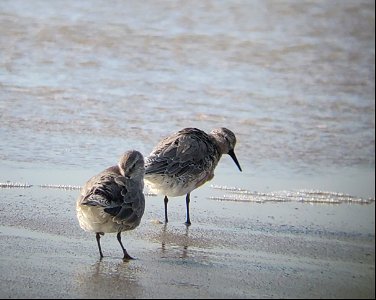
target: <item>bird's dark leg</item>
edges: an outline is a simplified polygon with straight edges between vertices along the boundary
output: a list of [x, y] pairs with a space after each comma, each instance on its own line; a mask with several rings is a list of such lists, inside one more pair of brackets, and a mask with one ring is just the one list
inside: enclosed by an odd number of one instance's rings
[[100, 240], [100, 233], [97, 232], [96, 234], [96, 238], [99, 250], [100, 256], [100, 258], [103, 258], [103, 254], [101, 249]]
[[190, 194], [189, 192], [186, 196], [186, 214], [187, 218], [185, 223], [188, 227], [189, 226], [191, 225], [189, 211], [190, 198]]
[[121, 232], [118, 232], [117, 237], [117, 239], [121, 246], [124, 254], [123, 260], [128, 260], [135, 259], [129, 255], [123, 245], [121, 241]]
[[165, 214], [165, 223], [168, 223], [167, 210], [168, 198], [166, 195], [164, 199]]

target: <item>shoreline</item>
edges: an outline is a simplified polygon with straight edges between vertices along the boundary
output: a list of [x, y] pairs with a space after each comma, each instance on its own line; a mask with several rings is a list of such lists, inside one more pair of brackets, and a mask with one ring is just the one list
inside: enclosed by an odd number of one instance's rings
[[[375, 298], [375, 260], [374, 204], [360, 205], [312, 205], [300, 203], [271, 203], [259, 204], [220, 202], [207, 199], [208, 189], [200, 189], [192, 200], [191, 208], [192, 226], [187, 228], [184, 224], [184, 201], [175, 198], [170, 204], [170, 221], [166, 226], [159, 221], [163, 219], [163, 202], [157, 197], [148, 197], [144, 218], [136, 231], [122, 233], [123, 242], [128, 252], [137, 259], [126, 263], [121, 260], [122, 253], [114, 234], [106, 234], [101, 240], [105, 257], [100, 261], [94, 235], [83, 231], [76, 220], [74, 204], [78, 190], [42, 189], [37, 188], [19, 189], [1, 189], [0, 216], [2, 220], [0, 228], [1, 251], [0, 266], [0, 296], [4, 298], [164, 298]], [[351, 215], [359, 221], [343, 225]]]

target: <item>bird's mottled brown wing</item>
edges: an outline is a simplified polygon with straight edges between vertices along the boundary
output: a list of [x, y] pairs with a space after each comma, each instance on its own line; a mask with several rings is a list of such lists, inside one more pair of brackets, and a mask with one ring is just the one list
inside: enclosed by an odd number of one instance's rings
[[184, 174], [189, 170], [192, 175], [196, 169], [199, 174], [201, 172], [207, 162], [207, 157], [212, 154], [216, 155], [218, 151], [217, 147], [206, 133], [196, 128], [186, 128], [173, 135], [166, 138], [160, 142], [146, 159], [145, 167], [146, 171], [145, 174], [166, 174], [179, 176]]
[[139, 186], [135, 186], [135, 183], [122, 177], [114, 168], [110, 168], [98, 175], [90, 179], [85, 186], [82, 193], [81, 205], [95, 206], [103, 208], [105, 212], [113, 216], [114, 216], [114, 221], [121, 223], [128, 222], [132, 222], [131, 220], [142, 216], [144, 208], [143, 203], [144, 196]]

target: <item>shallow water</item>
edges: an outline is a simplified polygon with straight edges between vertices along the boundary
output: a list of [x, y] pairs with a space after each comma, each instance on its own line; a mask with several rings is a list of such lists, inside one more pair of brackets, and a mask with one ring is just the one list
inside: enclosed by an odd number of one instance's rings
[[[277, 187], [283, 178], [303, 179], [304, 184], [296, 184], [295, 189], [309, 188], [311, 178], [331, 177], [320, 183], [317, 189], [374, 198], [375, 142], [374, 62], [375, 46], [374, 1], [214, 1], [184, 2], [154, 1], [146, 3], [115, 1], [106, 2], [98, 1], [0, 1], [0, 138], [0, 157], [2, 166], [29, 163], [46, 166], [67, 166], [94, 172], [114, 163], [123, 151], [133, 147], [147, 155], [160, 138], [183, 127], [193, 126], [209, 131], [214, 127], [225, 126], [233, 130], [238, 138], [236, 152], [245, 174], [252, 177], [252, 182], [246, 182], [233, 170], [241, 188], [264, 192], [263, 186]], [[233, 168], [231, 160], [223, 159], [223, 165]], [[1, 181], [12, 180], [2, 170]], [[262, 185], [257, 185], [258, 178], [267, 178]], [[355, 178], [348, 187], [348, 176]]]

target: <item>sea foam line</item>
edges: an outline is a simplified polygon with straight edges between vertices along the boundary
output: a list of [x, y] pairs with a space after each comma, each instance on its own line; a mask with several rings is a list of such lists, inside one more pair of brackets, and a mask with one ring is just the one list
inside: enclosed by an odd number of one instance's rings
[[74, 185], [69, 185], [51, 184], [43, 184], [38, 186], [41, 188], [48, 188], [55, 189], [72, 190], [79, 190], [83, 187]]
[[4, 183], [1, 183], [0, 181], [0, 188], [29, 188], [33, 186], [27, 183], [13, 182], [8, 181]]
[[211, 185], [211, 188], [225, 191], [231, 193], [222, 196], [208, 197], [212, 200], [229, 201], [262, 203], [269, 202], [297, 202], [317, 204], [339, 204], [343, 203], [356, 204], [370, 204], [375, 202], [375, 199], [371, 198], [367, 199], [346, 194], [333, 192], [329, 192], [317, 190], [308, 190], [286, 191], [280, 191], [267, 193], [253, 192], [242, 188], [225, 186]]

